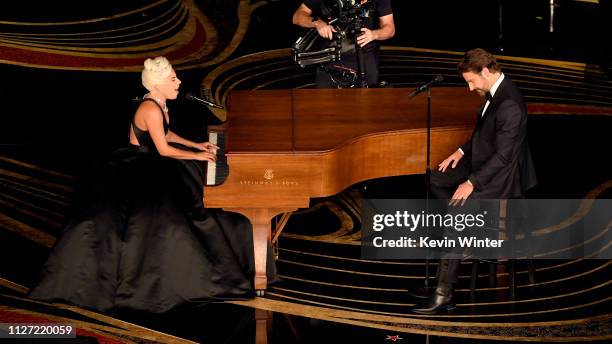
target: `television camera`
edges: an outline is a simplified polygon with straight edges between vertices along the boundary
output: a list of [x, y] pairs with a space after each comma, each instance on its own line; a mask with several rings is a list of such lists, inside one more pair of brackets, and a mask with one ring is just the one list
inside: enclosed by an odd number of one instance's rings
[[[323, 2], [320, 19], [324, 20], [335, 29], [332, 40], [325, 39], [319, 35], [316, 28], [312, 28], [295, 42], [292, 48], [293, 60], [301, 67], [319, 65], [328, 73], [339, 87], [365, 86], [365, 71], [356, 38], [361, 34], [361, 29], [373, 4], [372, 0], [362, 2], [358, 0], [328, 0]], [[354, 49], [356, 53], [358, 70], [337, 65], [331, 63], [341, 61], [343, 53]]]

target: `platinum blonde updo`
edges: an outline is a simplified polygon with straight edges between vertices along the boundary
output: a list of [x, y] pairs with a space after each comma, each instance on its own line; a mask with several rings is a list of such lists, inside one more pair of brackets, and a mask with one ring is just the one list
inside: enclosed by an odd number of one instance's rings
[[166, 58], [162, 56], [151, 59], [152, 58], [148, 58], [144, 63], [144, 68], [141, 77], [143, 86], [148, 90], [151, 91], [158, 85], [164, 82], [165, 80], [170, 74], [172, 70], [172, 66]]

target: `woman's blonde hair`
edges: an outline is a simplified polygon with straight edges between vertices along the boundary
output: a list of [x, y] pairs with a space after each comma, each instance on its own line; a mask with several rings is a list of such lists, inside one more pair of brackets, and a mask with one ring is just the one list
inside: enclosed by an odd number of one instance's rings
[[170, 74], [172, 70], [172, 66], [166, 58], [162, 56], [151, 59], [152, 58], [148, 58], [144, 63], [144, 67], [142, 71], [141, 77], [143, 86], [148, 90], [152, 91], [156, 85], [162, 84]]

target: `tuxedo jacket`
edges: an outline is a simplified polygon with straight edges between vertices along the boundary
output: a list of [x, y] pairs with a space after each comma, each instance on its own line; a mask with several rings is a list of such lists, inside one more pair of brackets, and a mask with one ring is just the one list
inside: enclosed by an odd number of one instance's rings
[[478, 120], [470, 140], [461, 147], [465, 155], [470, 161], [470, 174], [468, 178], [475, 188], [474, 197], [478, 198], [491, 199], [517, 198], [524, 197], [526, 190], [536, 185], [537, 181], [527, 140], [527, 110], [521, 93], [517, 86], [505, 75], [492, 99], [485, 113], [481, 115], [486, 100], [477, 113]]

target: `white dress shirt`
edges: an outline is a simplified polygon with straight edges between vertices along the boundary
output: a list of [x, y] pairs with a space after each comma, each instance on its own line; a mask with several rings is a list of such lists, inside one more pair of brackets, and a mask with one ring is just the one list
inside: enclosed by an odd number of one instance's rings
[[[503, 80], [504, 78], [504, 74], [502, 73], [501, 75], [495, 83], [494, 83], [489, 92], [491, 95], [491, 97], [494, 97], [496, 91]], [[490, 103], [490, 102], [488, 99], [483, 109], [481, 116], [483, 116], [487, 109]]]
[[[494, 83], [489, 92], [491, 95], [493, 98], [499, 86], [503, 80], [504, 79], [504, 75], [502, 72], [501, 74], [497, 81]], [[487, 100], [481, 114], [481, 118], [483, 116], [487, 109], [490, 104], [490, 100]], [[464, 155], [465, 154], [463, 150], [461, 148], [457, 149]]]

